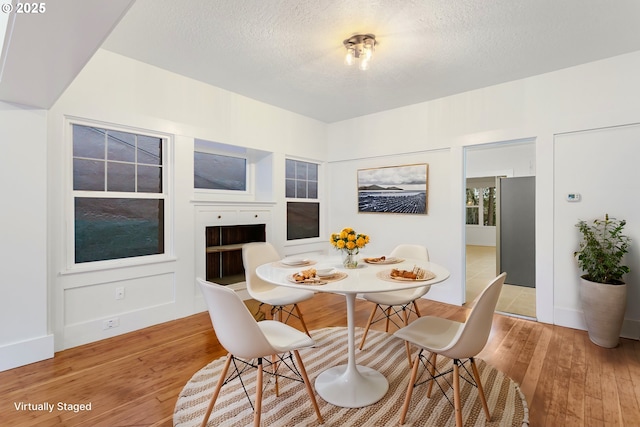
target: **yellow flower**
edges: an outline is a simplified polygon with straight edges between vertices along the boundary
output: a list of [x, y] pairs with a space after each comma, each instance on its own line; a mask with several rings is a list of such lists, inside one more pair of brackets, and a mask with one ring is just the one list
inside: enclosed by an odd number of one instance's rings
[[363, 234], [359, 234], [350, 227], [345, 227], [338, 233], [332, 233], [330, 236], [330, 242], [337, 250], [345, 250], [350, 252], [354, 251], [356, 252], [365, 247], [370, 241], [369, 235]]

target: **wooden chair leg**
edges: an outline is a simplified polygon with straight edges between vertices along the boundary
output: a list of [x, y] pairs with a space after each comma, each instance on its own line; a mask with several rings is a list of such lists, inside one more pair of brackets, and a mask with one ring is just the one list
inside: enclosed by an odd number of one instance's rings
[[456, 427], [462, 427], [462, 413], [460, 391], [459, 368], [459, 361], [456, 359], [453, 366], [453, 378], [454, 400], [455, 415], [456, 423]]
[[390, 320], [392, 306], [389, 306], [386, 311], [386, 321], [385, 332], [389, 333], [388, 332], [389, 330], [389, 326]]
[[359, 348], [359, 350], [362, 350], [370, 327], [371, 325], [377, 309], [378, 305], [374, 305], [374, 306], [371, 312], [366, 326], [363, 334]]
[[278, 359], [277, 355], [272, 355], [271, 358], [273, 370], [275, 393], [276, 397], [279, 397], [279, 385], [277, 372], [278, 366]]
[[474, 358], [470, 358], [470, 361], [474, 377], [478, 388], [478, 392], [484, 409], [487, 421], [491, 421], [491, 415], [487, 403], [482, 385], [477, 367]]
[[258, 358], [258, 363], [257, 375], [256, 384], [256, 399], [254, 411], [254, 427], [260, 427], [261, 410], [262, 400], [263, 376], [263, 367], [262, 358]]
[[[409, 364], [410, 367], [412, 365], [411, 348], [409, 342], [405, 340], [405, 346]], [[409, 323], [408, 315], [407, 310], [406, 308], [403, 308], [404, 325], [407, 326]]]
[[413, 303], [414, 309], [416, 313], [417, 317], [421, 317], [421, 314], [419, 310], [418, 306], [416, 302], [416, 300], [414, 300]]
[[420, 362], [420, 354], [423, 352], [420, 350], [414, 361], [410, 379], [409, 382], [405, 398], [405, 401], [402, 410], [400, 420], [400, 425], [404, 424], [406, 417], [407, 412], [410, 404], [413, 388], [415, 383]]
[[302, 360], [297, 349], [293, 351], [297, 363], [306, 388], [320, 424], [323, 424], [324, 422], [323, 418], [320, 412], [319, 407], [316, 400], [315, 395], [310, 382], [305, 368]]
[[206, 427], [208, 420], [216, 401], [222, 386], [231, 363], [232, 357], [231, 353], [229, 353], [225, 362], [224, 366], [213, 394], [211, 398], [206, 412], [200, 427]]
[[434, 378], [435, 374], [435, 370], [437, 357], [437, 353], [431, 353], [430, 358], [430, 365], [429, 370], [431, 378], [429, 386], [427, 392], [427, 397], [430, 398], [433, 387], [434, 382], [436, 381]]
[[294, 304], [294, 309], [295, 307], [298, 316], [302, 324], [304, 330], [306, 334], [310, 337], [311, 337], [305, 322], [304, 321], [302, 313], [299, 308], [298, 304]]

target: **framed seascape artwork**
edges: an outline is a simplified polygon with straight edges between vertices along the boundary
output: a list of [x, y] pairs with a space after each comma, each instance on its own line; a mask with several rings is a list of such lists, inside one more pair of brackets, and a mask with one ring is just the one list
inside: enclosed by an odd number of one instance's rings
[[428, 164], [414, 164], [409, 165], [384, 167], [358, 170], [358, 212], [370, 213], [427, 214], [428, 188]]

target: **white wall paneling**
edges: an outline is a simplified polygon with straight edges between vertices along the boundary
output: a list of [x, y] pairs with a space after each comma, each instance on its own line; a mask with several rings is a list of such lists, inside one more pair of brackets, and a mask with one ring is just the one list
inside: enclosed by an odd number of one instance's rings
[[[556, 135], [554, 142], [555, 167], [554, 216], [554, 302], [556, 315], [563, 318], [568, 326], [586, 329], [579, 299], [579, 277], [582, 273], [578, 269], [573, 253], [578, 249], [580, 235], [575, 225], [580, 220], [590, 221], [608, 215], [613, 218], [628, 220], [624, 231], [632, 240], [630, 251], [624, 259], [632, 271], [624, 277], [628, 292], [628, 304], [622, 334], [627, 337], [638, 339], [640, 335], [640, 309], [635, 303], [640, 297], [640, 261], [638, 257], [640, 250], [640, 219], [637, 196], [640, 192], [640, 174], [637, 163], [640, 137], [640, 124], [626, 125]], [[579, 202], [569, 202], [565, 199], [568, 193], [578, 193], [582, 196]]]
[[3, 197], [0, 226], [0, 264], [2, 268], [0, 279], [0, 325], [0, 371], [26, 364], [53, 356], [53, 338], [48, 327], [47, 256], [47, 191], [46, 134], [47, 112], [0, 102], [0, 191]]

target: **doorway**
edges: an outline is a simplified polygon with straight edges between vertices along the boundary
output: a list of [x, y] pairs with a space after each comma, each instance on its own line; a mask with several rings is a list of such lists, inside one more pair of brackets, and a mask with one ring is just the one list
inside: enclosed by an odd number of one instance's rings
[[[465, 272], [466, 276], [465, 285], [466, 304], [470, 306], [477, 296], [490, 280], [500, 273], [500, 263], [505, 261], [500, 252], [501, 241], [500, 232], [501, 221], [500, 216], [500, 182], [501, 178], [530, 177], [535, 181], [535, 139], [527, 139], [479, 145], [465, 148], [465, 178], [466, 184], [465, 211], [465, 239], [466, 249]], [[496, 308], [498, 312], [530, 318], [535, 318], [535, 287], [511, 282], [509, 274]], [[507, 261], [535, 265], [535, 259], [522, 260], [517, 257]], [[510, 271], [519, 266], [511, 264]], [[528, 209], [533, 210], [534, 203]]]

